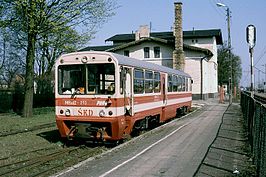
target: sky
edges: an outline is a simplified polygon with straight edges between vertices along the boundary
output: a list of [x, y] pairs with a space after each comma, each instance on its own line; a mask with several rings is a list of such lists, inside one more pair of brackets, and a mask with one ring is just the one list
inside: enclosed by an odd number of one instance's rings
[[116, 0], [119, 7], [114, 11], [115, 15], [110, 18], [97, 32], [94, 39], [90, 41], [89, 45], [93, 46], [98, 45], [106, 45], [105, 40], [110, 37], [117, 34], [131, 33], [137, 31], [140, 25], [152, 25], [151, 31], [154, 32], [171, 31], [174, 21], [174, 2], [183, 2], [183, 29], [184, 31], [196, 29], [195, 30], [217, 29], [221, 29], [222, 33], [223, 41], [227, 41], [228, 34], [227, 27], [226, 8], [218, 7], [216, 3], [222, 3], [229, 7], [231, 14], [231, 21], [230, 25], [231, 31], [231, 42], [234, 54], [239, 56], [241, 58], [242, 66], [242, 73], [241, 86], [250, 86], [250, 57], [248, 47], [246, 40], [246, 27], [251, 24], [256, 27], [256, 44], [254, 48], [254, 62], [255, 84], [257, 86], [259, 79], [262, 83], [266, 78], [265, 72], [266, 56], [266, 4], [266, 0]]

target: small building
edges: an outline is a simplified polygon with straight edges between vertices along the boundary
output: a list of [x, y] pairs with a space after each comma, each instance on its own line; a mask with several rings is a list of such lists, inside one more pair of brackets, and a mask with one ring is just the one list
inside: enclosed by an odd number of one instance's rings
[[[172, 68], [176, 68], [176, 65], [179, 65], [180, 69], [191, 75], [193, 80], [192, 93], [194, 99], [204, 99], [213, 98], [218, 95], [218, 74], [217, 51], [217, 45], [222, 44], [222, 34], [220, 29], [195, 30], [189, 31], [183, 31], [181, 21], [180, 23], [181, 14], [180, 10], [182, 3], [175, 3], [176, 18], [174, 31], [160, 32], [151, 32], [148, 26], [141, 26], [135, 33], [123, 34], [117, 34], [105, 40], [107, 42], [112, 42], [112, 45], [98, 46], [93, 46], [87, 47], [81, 50], [82, 51], [94, 50], [99, 51], [108, 51], [154, 63]], [[177, 55], [181, 60], [175, 58], [175, 52], [181, 52]], [[182, 62], [182, 56], [184, 57]]]

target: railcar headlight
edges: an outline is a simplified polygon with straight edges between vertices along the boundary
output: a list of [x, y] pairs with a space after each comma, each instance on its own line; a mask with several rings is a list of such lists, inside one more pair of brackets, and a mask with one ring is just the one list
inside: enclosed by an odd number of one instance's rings
[[65, 112], [62, 110], [60, 110], [60, 114], [63, 114]]
[[81, 63], [87, 63], [88, 61], [88, 60], [87, 56], [83, 56], [85, 57], [82, 57], [81, 61], [83, 62]]
[[66, 117], [67, 116], [70, 116], [70, 110], [68, 108], [65, 112]]
[[103, 111], [102, 109], [99, 113], [100, 118], [101, 117], [104, 117], [105, 115], [104, 109]]

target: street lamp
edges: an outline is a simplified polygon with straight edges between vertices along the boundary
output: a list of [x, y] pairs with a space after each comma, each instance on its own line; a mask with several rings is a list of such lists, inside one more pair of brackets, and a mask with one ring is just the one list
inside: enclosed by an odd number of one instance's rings
[[230, 11], [228, 6], [222, 3], [218, 3], [216, 4], [219, 8], [220, 7], [226, 8], [227, 15], [226, 13], [227, 19], [228, 35], [228, 59], [230, 62], [230, 70], [229, 85], [229, 104], [232, 104], [232, 78], [233, 80], [232, 75], [232, 66], [231, 51], [231, 43], [230, 28]]

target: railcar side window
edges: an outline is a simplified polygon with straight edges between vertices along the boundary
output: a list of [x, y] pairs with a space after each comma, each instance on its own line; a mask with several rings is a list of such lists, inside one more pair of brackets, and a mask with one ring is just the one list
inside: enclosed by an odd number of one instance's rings
[[172, 91], [173, 84], [172, 79], [172, 75], [168, 75], [168, 92], [172, 92], [173, 90]]
[[145, 71], [145, 93], [152, 93], [153, 91], [153, 72], [151, 71]]
[[186, 81], [185, 77], [182, 77], [182, 91], [185, 91], [186, 83], [186, 82], [185, 79]]
[[177, 87], [178, 85], [178, 92], [181, 92], [182, 90], [182, 77], [180, 76], [179, 75], [178, 79], [177, 83], [178, 81]]
[[161, 89], [160, 84], [161, 86], [160, 79], [160, 73], [158, 72], [154, 72], [154, 92], [156, 93], [160, 92], [160, 87]]
[[178, 81], [177, 83], [178, 80], [176, 75], [174, 75], [173, 78], [173, 92], [177, 92], [178, 90], [178, 86], [177, 88], [178, 85]]
[[144, 91], [144, 74], [143, 70], [137, 69], [135, 69], [134, 72], [134, 93], [143, 93]]

